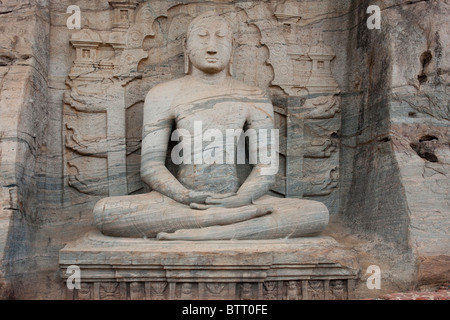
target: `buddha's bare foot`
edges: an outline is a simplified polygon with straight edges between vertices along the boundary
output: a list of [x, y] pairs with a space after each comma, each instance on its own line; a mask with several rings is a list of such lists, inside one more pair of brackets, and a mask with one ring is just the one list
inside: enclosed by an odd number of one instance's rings
[[206, 227], [219, 225], [222, 226], [253, 219], [261, 216], [269, 214], [273, 212], [273, 208], [268, 206], [258, 206], [250, 205], [242, 207], [230, 209], [230, 208], [217, 207], [213, 207], [203, 211], [198, 211], [198, 215], [197, 221], [199, 221], [199, 227]]
[[252, 219], [267, 215], [273, 212], [273, 208], [266, 206], [248, 206], [240, 208], [240, 210], [217, 208], [211, 208], [207, 210], [210, 211], [210, 218], [215, 220], [217, 224], [203, 228], [187, 229], [181, 229], [172, 233], [160, 232], [157, 236], [157, 240], [228, 240], [233, 238], [233, 223], [236, 223], [244, 221], [251, 221]]
[[159, 234], [158, 232], [156, 239], [159, 240], [172, 240], [171, 237], [172, 239], [172, 235], [171, 233], [161, 232]]
[[224, 230], [225, 234], [220, 237], [210, 237], [209, 230], [212, 228], [216, 230], [222, 228], [227, 229], [231, 226], [214, 226], [212, 227], [203, 228], [197, 229], [180, 229], [173, 233], [168, 233], [162, 232], [157, 234], [157, 240], [178, 240], [191, 241], [214, 240], [228, 240], [232, 238], [232, 235], [228, 234], [226, 230]]

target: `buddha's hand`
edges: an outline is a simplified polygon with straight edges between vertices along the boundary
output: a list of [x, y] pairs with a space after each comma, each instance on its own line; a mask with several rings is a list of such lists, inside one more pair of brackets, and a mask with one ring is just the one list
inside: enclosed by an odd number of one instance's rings
[[235, 194], [227, 196], [221, 195], [217, 196], [217, 195], [205, 198], [205, 204], [197, 203], [191, 203], [191, 208], [201, 210], [205, 210], [209, 208], [217, 207], [234, 208], [240, 207], [252, 204], [251, 198], [245, 197], [241, 195]]
[[192, 191], [192, 189], [189, 193], [188, 198], [186, 202], [192, 207], [190, 208], [199, 209], [194, 205], [205, 205], [208, 198], [221, 199], [223, 199], [237, 195], [234, 193], [218, 194], [210, 192], [206, 192]]

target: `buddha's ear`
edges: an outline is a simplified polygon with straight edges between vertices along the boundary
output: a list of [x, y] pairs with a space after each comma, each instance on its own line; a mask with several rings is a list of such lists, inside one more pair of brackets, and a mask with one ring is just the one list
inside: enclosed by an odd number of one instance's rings
[[183, 40], [184, 59], [184, 70], [185, 74], [190, 74], [190, 63], [189, 56], [187, 50], [187, 37], [185, 36]]
[[233, 76], [233, 65], [232, 58], [231, 58], [229, 63], [228, 70], [228, 74], [231, 76]]
[[232, 48], [230, 60], [228, 68], [228, 74], [231, 76], [233, 76], [233, 59], [235, 48], [235, 44], [236, 42], [234, 36], [232, 38]]

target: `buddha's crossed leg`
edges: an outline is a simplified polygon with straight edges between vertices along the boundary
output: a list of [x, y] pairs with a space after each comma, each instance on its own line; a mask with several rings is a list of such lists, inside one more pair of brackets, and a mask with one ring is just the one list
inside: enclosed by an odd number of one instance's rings
[[250, 205], [232, 209], [217, 207], [206, 210], [200, 210], [192, 209], [188, 206], [177, 202], [155, 191], [146, 194], [111, 197], [100, 200], [95, 206], [93, 211], [95, 224], [101, 231], [105, 235], [121, 237], [145, 237], [152, 238], [156, 237], [158, 233], [168, 233], [183, 229], [201, 230], [206, 227], [228, 225], [244, 221], [262, 216], [271, 213], [272, 210], [270, 206], [260, 206]]
[[158, 233], [158, 239], [163, 240], [229, 240], [233, 239], [240, 240], [258, 240], [265, 239], [292, 238], [315, 235], [323, 231], [328, 224], [329, 218], [329, 213], [327, 207], [322, 203], [308, 200], [277, 198], [269, 196], [265, 196], [255, 201], [254, 205], [260, 210], [271, 206], [274, 211], [270, 214], [240, 222], [221, 226], [214, 226], [197, 229], [180, 229], [173, 233]]

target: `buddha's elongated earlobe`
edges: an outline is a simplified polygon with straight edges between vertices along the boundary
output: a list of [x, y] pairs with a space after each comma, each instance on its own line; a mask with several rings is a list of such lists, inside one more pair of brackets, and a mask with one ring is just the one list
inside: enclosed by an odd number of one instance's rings
[[233, 36], [232, 43], [232, 48], [231, 55], [228, 67], [228, 74], [231, 76], [233, 76], [233, 58], [234, 52], [235, 40]]
[[184, 57], [184, 71], [186, 75], [189, 74], [190, 74], [190, 62], [189, 57], [186, 51], [185, 50]]
[[189, 74], [190, 72], [190, 62], [188, 53], [187, 48], [187, 42], [186, 37], [183, 42], [184, 54], [184, 70], [185, 74]]

